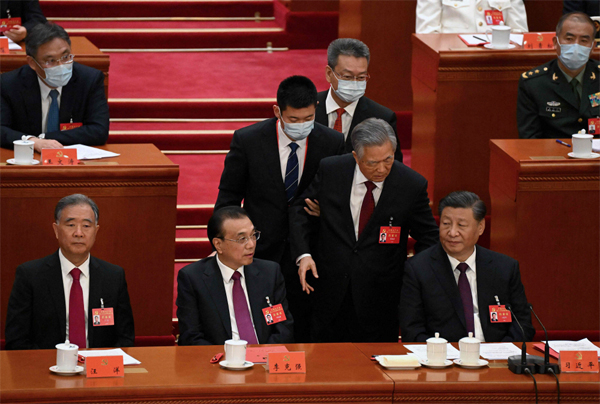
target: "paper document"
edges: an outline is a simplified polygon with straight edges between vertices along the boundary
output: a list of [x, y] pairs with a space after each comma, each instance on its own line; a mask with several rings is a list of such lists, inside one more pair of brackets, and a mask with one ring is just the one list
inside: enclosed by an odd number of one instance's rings
[[[479, 33], [477, 34], [465, 34], [459, 35], [460, 39], [468, 46], [476, 46], [485, 44], [489, 43], [485, 33]], [[524, 38], [523, 34], [510, 34], [510, 41], [515, 43], [521, 46], [523, 45], [523, 38]]]
[[77, 160], [89, 160], [105, 158], [116, 157], [120, 155], [120, 154], [80, 144], [66, 146], [63, 148], [72, 149], [77, 149]]
[[8, 40], [9, 46], [9, 50], [20, 50], [23, 48], [14, 42], [9, 38], [7, 38]]
[[272, 347], [251, 347], [247, 348], [246, 353], [246, 361], [257, 363], [267, 363], [267, 358], [269, 353], [285, 352], [289, 352], [286, 346], [274, 346]]
[[592, 142], [592, 148], [593, 152], [600, 152], [600, 139], [593, 139]]
[[480, 346], [480, 355], [484, 358], [490, 360], [507, 360], [510, 356], [522, 354], [520, 349], [512, 343], [482, 343]]
[[573, 350], [596, 350], [600, 356], [600, 349], [590, 341], [586, 338], [578, 341], [549, 341], [550, 347], [557, 352], [559, 352], [562, 350], [572, 351]]
[[[419, 357], [423, 361], [427, 360], [427, 345], [405, 345], [403, 346], [412, 352]], [[460, 352], [449, 343], [447, 345], [447, 359], [451, 360], [460, 358]]]
[[86, 357], [90, 357], [95, 356], [93, 357], [104, 356], [123, 356], [123, 365], [138, 365], [142, 363], [135, 359], [126, 353], [122, 349], [118, 348], [116, 349], [101, 350], [89, 351], [78, 351], [79, 355]]

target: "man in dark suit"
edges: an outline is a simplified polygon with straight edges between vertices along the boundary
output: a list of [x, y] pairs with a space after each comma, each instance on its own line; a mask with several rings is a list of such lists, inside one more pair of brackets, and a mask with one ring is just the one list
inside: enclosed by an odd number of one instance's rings
[[315, 121], [343, 133], [346, 140], [345, 151], [349, 153], [353, 150], [350, 134], [356, 126], [366, 119], [374, 117], [382, 119], [389, 123], [397, 137], [397, 147], [395, 153], [396, 160], [402, 162], [403, 158], [397, 133], [396, 114], [388, 108], [377, 103], [364, 96], [367, 82], [369, 78], [368, 69], [370, 58], [369, 48], [361, 41], [349, 38], [340, 38], [335, 40], [329, 45], [327, 54], [328, 64], [326, 68], [326, 78], [332, 87], [328, 90], [318, 93], [318, 103]]
[[215, 211], [225, 206], [240, 206], [243, 200], [244, 207], [255, 225], [262, 233], [262, 238], [256, 247], [256, 257], [280, 263], [287, 286], [290, 309], [294, 314], [296, 322], [296, 342], [308, 342], [308, 319], [310, 307], [298, 281], [297, 270], [289, 253], [288, 232], [288, 207], [308, 186], [314, 177], [322, 158], [343, 153], [344, 142], [341, 134], [314, 121], [317, 92], [315, 86], [308, 78], [301, 76], [291, 76], [280, 83], [277, 94], [277, 105], [273, 107], [275, 117], [239, 130], [235, 132], [220, 181], [218, 198], [215, 204]]
[[[209, 221], [207, 230], [209, 238], [217, 254], [182, 268], [178, 274], [177, 314], [180, 332], [178, 345], [218, 345], [229, 339], [242, 339], [251, 344], [293, 343], [293, 319], [287, 307], [285, 284], [278, 263], [254, 258], [256, 243], [262, 233], [256, 230], [244, 209], [234, 206], [229, 206], [216, 211]], [[265, 309], [280, 305], [285, 314], [286, 320], [276, 322], [273, 317], [268, 324]]]
[[[104, 75], [98, 70], [73, 62], [69, 36], [63, 28], [53, 23], [37, 24], [28, 35], [26, 41], [28, 66], [0, 75], [1, 111], [1, 145], [5, 148], [13, 148], [13, 141], [20, 140], [24, 136], [35, 142], [34, 149], [39, 152], [44, 148], [59, 148], [63, 146], [80, 143], [93, 146], [105, 144], [108, 137], [109, 123], [109, 111], [104, 89]], [[72, 124], [73, 128], [66, 128], [62, 124]]]
[[572, 12], [562, 16], [557, 26], [556, 35], [553, 39], [558, 58], [522, 74], [519, 84], [517, 107], [517, 124], [520, 138], [568, 138], [583, 129], [588, 130], [589, 119], [600, 115], [600, 83], [598, 78], [600, 71], [598, 62], [589, 58], [594, 42], [595, 26], [589, 16], [580, 12]]
[[[133, 346], [135, 337], [133, 317], [123, 268], [90, 256], [98, 229], [98, 206], [89, 198], [78, 193], [61, 199], [55, 209], [55, 222], [53, 226], [60, 247], [58, 251], [44, 258], [28, 262], [18, 267], [8, 304], [5, 336], [7, 349], [54, 349], [55, 345], [68, 339], [80, 348], [121, 347]], [[108, 319], [100, 324], [93, 324], [93, 316], [98, 315], [105, 320], [111, 311], [113, 320]]]
[[[440, 336], [451, 342], [456, 342], [472, 332], [474, 337], [486, 342], [531, 341], [535, 333], [531, 319], [517, 261], [505, 255], [491, 251], [475, 244], [485, 228], [486, 205], [474, 193], [459, 190], [450, 194], [439, 202], [440, 225], [440, 243], [418, 254], [407, 261], [401, 295], [400, 312], [402, 342], [424, 342], [438, 332]], [[497, 313], [499, 305], [510, 306], [525, 331], [525, 337], [515, 321], [509, 322], [500, 321]], [[492, 313], [496, 314], [495, 321]]]
[[[290, 236], [293, 256], [298, 258], [300, 280], [304, 291], [315, 294], [314, 337], [317, 342], [395, 342], [398, 337], [397, 307], [399, 302], [403, 268], [407, 255], [407, 241], [409, 234], [417, 241], [415, 249], [421, 251], [437, 242], [437, 229], [429, 204], [427, 193], [427, 181], [419, 174], [394, 159], [396, 136], [389, 124], [377, 118], [370, 118], [357, 126], [352, 133], [353, 153], [323, 159], [313, 183], [290, 209]], [[319, 222], [312, 222], [303, 205], [304, 198], [317, 199], [321, 205]], [[315, 278], [308, 283], [305, 276], [309, 270]], [[316, 252], [310, 247], [314, 240], [319, 247]], [[385, 242], [380, 241], [382, 232], [387, 233]]]
[[21, 17], [21, 25], [15, 25], [12, 29], [5, 31], [5, 35], [13, 41], [18, 42], [22, 41], [27, 35], [37, 24], [47, 22], [47, 21], [40, 7], [39, 0], [14, 0], [12, 1], [0, 1], [0, 19], [13, 18]]

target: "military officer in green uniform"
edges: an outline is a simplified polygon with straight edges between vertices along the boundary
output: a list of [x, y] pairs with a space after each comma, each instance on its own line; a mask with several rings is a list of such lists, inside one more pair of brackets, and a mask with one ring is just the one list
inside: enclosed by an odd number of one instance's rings
[[554, 43], [558, 58], [522, 74], [520, 80], [517, 107], [517, 124], [520, 138], [568, 138], [582, 129], [588, 130], [588, 119], [598, 117], [600, 113], [598, 99], [600, 95], [599, 62], [589, 59], [595, 36], [595, 26], [589, 16], [580, 12], [572, 12], [562, 16], [558, 23]]

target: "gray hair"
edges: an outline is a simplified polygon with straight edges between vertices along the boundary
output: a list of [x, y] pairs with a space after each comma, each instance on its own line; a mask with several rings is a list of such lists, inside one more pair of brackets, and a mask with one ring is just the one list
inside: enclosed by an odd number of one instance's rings
[[475, 220], [480, 221], [485, 218], [486, 212], [486, 208], [485, 203], [481, 200], [477, 194], [467, 191], [455, 191], [443, 198], [438, 205], [438, 213], [441, 217], [443, 211], [445, 207], [472, 209]]
[[387, 141], [391, 143], [394, 153], [397, 147], [397, 141], [395, 132], [387, 122], [378, 118], [370, 118], [365, 120], [354, 128], [351, 134], [351, 140], [353, 148], [360, 159], [364, 154], [364, 148], [371, 146], [383, 146]]
[[563, 25], [566, 20], [572, 20], [583, 23], [589, 23], [592, 27], [593, 30], [592, 41], [596, 34], [596, 27], [593, 20], [591, 19], [589, 15], [579, 11], [574, 11], [563, 15], [559, 20], [556, 27], [556, 33], [557, 39], [561, 33]]
[[370, 60], [370, 51], [366, 44], [356, 39], [350, 38], [340, 38], [331, 42], [327, 51], [327, 57], [328, 65], [333, 69], [335, 68], [338, 62], [338, 57], [341, 55], [350, 56], [358, 58], [366, 58], [368, 64]]
[[81, 194], [73, 194], [62, 198], [57, 204], [55, 208], [54, 217], [56, 223], [58, 224], [60, 221], [62, 210], [69, 206], [84, 205], [89, 205], [94, 213], [95, 217], [95, 223], [98, 224], [99, 216], [99, 210], [97, 204], [90, 198], [85, 195]]
[[71, 42], [68, 34], [63, 27], [51, 22], [37, 24], [28, 34], [25, 39], [26, 51], [27, 55], [37, 60], [36, 58], [39, 47], [57, 38], [65, 40], [70, 46]]

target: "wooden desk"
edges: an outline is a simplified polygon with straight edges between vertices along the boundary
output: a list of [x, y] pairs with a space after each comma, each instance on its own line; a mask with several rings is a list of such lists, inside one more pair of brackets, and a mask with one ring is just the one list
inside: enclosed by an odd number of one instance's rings
[[125, 268], [135, 322], [136, 336], [158, 336], [169, 338], [172, 332], [173, 274], [175, 243], [177, 181], [179, 169], [152, 144], [119, 144], [100, 147], [121, 154], [119, 157], [94, 161], [78, 167], [34, 166], [8, 166], [3, 163], [14, 155], [12, 150], [0, 149], [0, 212], [1, 224], [0, 247], [1, 304], [0, 333], [4, 337], [7, 304], [12, 286], [16, 267], [24, 262], [44, 257], [57, 250], [58, 246], [52, 227], [54, 208], [60, 198], [75, 193], [84, 193], [96, 201], [100, 211], [98, 236], [91, 253], [99, 258]]
[[[4, 403], [25, 402], [47, 403], [88, 402], [95, 398], [104, 402], [116, 401], [120, 402], [141, 401], [146, 403], [163, 402], [192, 403], [321, 403], [325, 402], [346, 403], [390, 403], [394, 386], [393, 382], [352, 344], [324, 344], [302, 345], [287, 345], [290, 351], [305, 351], [308, 373], [289, 375], [269, 375], [262, 365], [255, 364], [253, 368], [243, 371], [224, 370], [217, 364], [209, 364], [211, 357], [224, 350], [222, 346], [130, 348], [124, 350], [143, 363], [138, 366], [128, 367], [124, 379], [88, 379], [84, 376], [64, 377], [53, 375], [48, 368], [56, 363], [56, 353], [53, 349], [34, 352], [22, 351], [0, 351], [0, 401]], [[127, 373], [131, 368], [145, 369], [148, 373]]]
[[[108, 77], [110, 60], [109, 55], [102, 52], [85, 37], [76, 37], [70, 37], [72, 51], [75, 56], [75, 61], [81, 64], [95, 68], [103, 72], [104, 76], [104, 81], [105, 93], [108, 99]], [[24, 43], [19, 43], [23, 49], [19, 51], [10, 51], [10, 54], [4, 55], [0, 55], [0, 74], [17, 69], [27, 63]]]
[[[412, 167], [429, 180], [429, 196], [436, 212], [439, 200], [450, 192], [463, 189], [477, 193], [489, 208], [490, 200], [488, 189], [489, 163], [489, 140], [500, 138], [518, 138], [516, 111], [519, 77], [525, 71], [557, 57], [555, 51], [518, 49], [497, 51], [476, 47], [468, 48], [456, 34], [413, 34], [412, 39], [413, 49], [412, 60], [413, 118], [412, 155]], [[600, 50], [595, 49], [592, 55], [594, 59], [600, 58]]]
[[[532, 379], [526, 375], [516, 375], [509, 371], [506, 361], [494, 360], [489, 362], [489, 366], [481, 369], [464, 369], [455, 365], [444, 369], [430, 369], [423, 367], [416, 371], [394, 370], [383, 370], [395, 382], [393, 402], [401, 402], [434, 403], [441, 402], [464, 403], [535, 403], [535, 393]], [[600, 377], [598, 373], [588, 374], [558, 374], [562, 401], [572, 403], [581, 403], [598, 402], [600, 398]], [[382, 355], [405, 354], [409, 352], [402, 344], [355, 344], [369, 359], [371, 355]], [[552, 375], [535, 375], [537, 382], [540, 402], [557, 402], [556, 380]], [[532, 345], [528, 342], [528, 353], [542, 357], [542, 353], [533, 349]], [[558, 362], [551, 358], [552, 363]], [[458, 344], [453, 344], [458, 350]]]
[[570, 159], [566, 154], [572, 150], [557, 143], [552, 139], [531, 139], [511, 140], [490, 140], [491, 155], [490, 188], [494, 218], [491, 235], [491, 248], [519, 260], [522, 280], [528, 297], [548, 329], [561, 330], [598, 330], [600, 314], [599, 296], [600, 240], [600, 159]]

